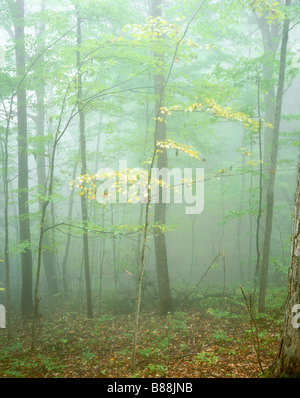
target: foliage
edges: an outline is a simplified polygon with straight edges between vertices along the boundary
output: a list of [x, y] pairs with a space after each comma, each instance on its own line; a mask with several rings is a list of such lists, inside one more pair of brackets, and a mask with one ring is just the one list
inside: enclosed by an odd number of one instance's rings
[[[61, 309], [59, 305], [51, 312], [43, 308], [44, 317], [40, 319], [39, 350], [36, 354], [29, 353], [31, 333], [29, 325], [17, 318], [13, 319], [15, 336], [22, 334], [21, 338], [16, 339], [8, 345], [4, 335], [0, 334], [0, 377], [68, 377], [132, 377], [130, 367], [130, 346], [132, 342], [132, 334], [131, 329], [132, 315], [122, 315], [114, 316], [107, 312], [92, 320], [84, 319], [79, 305], [75, 311], [70, 311], [67, 306]], [[141, 328], [137, 358], [138, 368], [135, 377], [256, 377], [259, 371], [252, 345], [248, 324], [238, 317], [232, 317], [224, 311], [221, 318], [214, 315], [218, 313], [218, 305], [211, 314], [204, 310], [194, 309], [182, 310], [161, 318], [148, 310], [141, 314]], [[277, 349], [280, 337], [280, 325], [273, 322], [271, 318], [256, 318], [260, 329], [260, 337], [262, 344], [262, 359], [265, 364], [271, 364]]]
[[[256, 228], [265, 215], [265, 202], [259, 215], [260, 179], [267, 180], [268, 134], [272, 134], [272, 116], [266, 114], [276, 95], [280, 61], [279, 51], [283, 22], [290, 17], [293, 23], [288, 35], [297, 38], [299, 4], [288, 8], [281, 2], [266, 0], [233, 0], [205, 2], [190, 0], [164, 2], [161, 17], [151, 16], [145, 2], [114, 0], [25, 2], [25, 19], [19, 22], [11, 1], [0, 0], [0, 198], [1, 216], [0, 245], [1, 253], [0, 268], [1, 303], [12, 297], [6, 311], [12, 318], [12, 339], [6, 341], [5, 330], [0, 335], [0, 377], [127, 377], [131, 375], [132, 321], [136, 303], [136, 291], [143, 252], [148, 280], [143, 279], [140, 332], [137, 350], [137, 377], [256, 377], [260, 370], [253, 349], [246, 311], [239, 289], [240, 284], [251, 294], [257, 258], [262, 231]], [[276, 170], [275, 198], [269, 279], [265, 313], [253, 312], [258, 325], [258, 336], [264, 368], [271, 364], [276, 354], [284, 310], [289, 259], [290, 230], [293, 207], [294, 176], [299, 147], [299, 111], [293, 92], [299, 71], [298, 50], [291, 40], [287, 45], [285, 109], [278, 145], [280, 156]], [[200, 215], [186, 216], [180, 203], [167, 203], [166, 219], [158, 224], [155, 204], [151, 204], [150, 165], [155, 166], [162, 153], [168, 165], [181, 171], [202, 168], [205, 175], [205, 211]], [[160, 256], [153, 248], [152, 237], [162, 236], [166, 243], [174, 311], [163, 317], [157, 316], [161, 281], [156, 281], [155, 260]], [[35, 317], [37, 334], [31, 333], [32, 319], [17, 319], [16, 303], [24, 302], [22, 288], [28, 283], [29, 298], [41, 280], [41, 289], [35, 291], [36, 307], [40, 302], [41, 318]], [[83, 264], [89, 256], [95, 320], [83, 317], [85, 302], [84, 287], [88, 280]], [[28, 187], [18, 188], [25, 165], [20, 164], [18, 130], [27, 134]], [[25, 22], [25, 65], [22, 71], [17, 67], [15, 30]], [[188, 187], [191, 194], [199, 181], [184, 178], [176, 185], [152, 177], [152, 182], [172, 192]], [[196, 285], [208, 262], [217, 253], [223, 254], [224, 264], [213, 261], [204, 283]], [[20, 232], [18, 223], [23, 220], [30, 222], [26, 239]], [[24, 88], [27, 96], [26, 109], [19, 113], [20, 98]], [[28, 212], [16, 204], [26, 193]], [[24, 275], [32, 256], [33, 266], [26, 281]], [[167, 134], [166, 140], [156, 140], [160, 129]], [[89, 252], [83, 255], [83, 242], [89, 241]], [[30, 352], [30, 339], [36, 342], [36, 352]], [[122, 159], [127, 162], [122, 170], [116, 170]], [[271, 42], [278, 47], [273, 52], [267, 49]], [[85, 212], [87, 220], [83, 222], [80, 215]], [[50, 286], [57, 281], [57, 291]]]
[[208, 352], [200, 352], [194, 357], [194, 361], [199, 364], [203, 364], [202, 363], [210, 365], [215, 363], [218, 362], [218, 357], [213, 355], [212, 353]]

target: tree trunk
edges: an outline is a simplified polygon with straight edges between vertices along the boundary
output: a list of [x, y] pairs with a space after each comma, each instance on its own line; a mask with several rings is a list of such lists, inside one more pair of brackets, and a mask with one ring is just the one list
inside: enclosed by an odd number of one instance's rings
[[[36, 84], [35, 91], [36, 95], [37, 115], [34, 119], [36, 127], [36, 134], [39, 139], [37, 144], [36, 163], [37, 169], [38, 191], [41, 196], [45, 196], [46, 190], [47, 178], [46, 173], [45, 150], [44, 136], [45, 116], [45, 86], [43, 76], [43, 67], [44, 59], [43, 55], [40, 59], [39, 65], [41, 65], [40, 69], [36, 70]], [[44, 249], [42, 255], [46, 279], [50, 296], [58, 292], [57, 276], [55, 275], [53, 263], [53, 256], [51, 242], [49, 234], [45, 234], [43, 238]], [[41, 22], [37, 35], [40, 37], [45, 28], [45, 24]], [[40, 45], [37, 47], [36, 54], [44, 49], [44, 41], [42, 41]], [[45, 0], [42, 0], [41, 7], [41, 12], [45, 12]], [[43, 204], [43, 200], [39, 200], [39, 209], [42, 213]], [[45, 228], [47, 228], [47, 218], [45, 218]]]
[[[21, 304], [22, 316], [29, 316], [33, 311], [32, 288], [32, 260], [30, 232], [28, 197], [28, 164], [27, 141], [27, 120], [26, 89], [23, 81], [17, 92], [18, 131], [18, 205], [19, 215], [20, 237], [21, 244], [24, 244], [24, 249], [21, 254], [22, 274], [22, 283]], [[25, 48], [24, 25], [24, 0], [16, 0], [16, 6], [15, 15], [16, 19], [14, 23], [15, 27], [15, 49], [17, 77], [21, 80], [24, 75], [25, 69]]]
[[295, 315], [300, 308], [300, 231], [300, 157], [299, 155], [298, 166], [298, 170], [297, 185], [295, 199], [294, 219], [292, 233], [291, 255], [288, 278], [288, 287], [286, 304], [285, 309], [285, 316], [282, 337], [278, 357], [275, 363], [275, 367], [273, 371], [273, 376], [276, 377], [282, 376], [289, 377], [300, 377], [300, 343], [299, 322], [300, 314]]
[[[38, 153], [36, 154], [37, 174], [38, 183], [39, 189], [39, 194], [45, 196], [47, 180], [46, 174], [45, 153], [45, 147], [43, 139], [44, 135], [45, 106], [44, 101], [44, 97], [45, 91], [42, 81], [40, 87], [36, 89], [37, 105], [37, 110], [36, 125], [37, 135], [40, 139], [38, 146]], [[51, 296], [59, 291], [58, 286], [57, 279], [57, 275], [55, 275], [54, 266], [52, 247], [51, 240], [48, 232], [43, 236], [43, 243], [44, 247], [42, 255], [46, 279], [50, 296]], [[43, 200], [39, 200], [39, 208], [41, 212], [43, 205]], [[47, 215], [45, 221], [45, 228], [47, 228]]]
[[[278, 150], [278, 141], [280, 125], [283, 95], [285, 75], [287, 45], [288, 41], [289, 19], [285, 19], [284, 22], [280, 56], [280, 63], [277, 92], [272, 141], [272, 146], [269, 171], [268, 174], [267, 201], [265, 231], [263, 251], [262, 270], [261, 276], [258, 309], [262, 313], [265, 309], [265, 297], [267, 282], [268, 271], [270, 250], [272, 226], [274, 199], [274, 188]], [[290, 0], [286, 0], [286, 7], [290, 6]]]
[[6, 305], [6, 326], [8, 339], [12, 338], [11, 331], [11, 327], [10, 294], [10, 268], [9, 245], [9, 220], [8, 216], [9, 204], [9, 193], [8, 170], [8, 159], [9, 155], [8, 146], [8, 139], [10, 130], [9, 128], [11, 115], [11, 111], [12, 107], [10, 107], [10, 111], [7, 115], [7, 123], [5, 135], [5, 139], [2, 141], [1, 139], [1, 146], [3, 158], [2, 168], [3, 172], [3, 181], [4, 203], [4, 232], [5, 236], [4, 241], [4, 250], [5, 272], [6, 277], [5, 278]]
[[[69, 227], [68, 230], [67, 242], [66, 243], [64, 255], [62, 263], [62, 273], [63, 291], [66, 299], [69, 295], [69, 285], [68, 280], [67, 265], [69, 254], [71, 243], [71, 227]], [[69, 203], [68, 218], [68, 222], [71, 222], [72, 218], [73, 210], [74, 194], [74, 190], [72, 190], [70, 194]], [[78, 160], [76, 158], [72, 176], [72, 182], [76, 177]]]
[[[272, 125], [274, 124], [275, 98], [275, 85], [273, 81], [274, 63], [279, 42], [280, 35], [279, 32], [279, 24], [277, 20], [273, 21], [270, 25], [267, 21], [265, 14], [259, 17], [256, 15], [258, 25], [260, 29], [262, 37], [264, 54], [264, 61], [262, 69], [262, 89], [264, 93], [264, 105], [265, 109], [264, 116], [264, 120]], [[273, 131], [272, 127], [264, 127], [263, 148], [262, 178], [261, 207], [258, 230], [259, 236], [258, 243], [259, 247], [257, 248], [260, 254], [263, 249], [266, 230], [266, 219], [267, 197], [267, 192], [269, 183], [268, 176], [271, 165], [271, 156]], [[257, 261], [257, 266], [255, 272], [255, 280], [254, 295], [255, 293], [257, 280], [261, 279], [262, 261], [260, 257]]]
[[[243, 230], [243, 218], [239, 216], [238, 220], [237, 231], [237, 251], [238, 265], [240, 280], [244, 283], [244, 275], [243, 256], [243, 251], [241, 243], [245, 239], [242, 239]], [[243, 174], [241, 178], [242, 178], [242, 185], [241, 190], [240, 203], [239, 208], [244, 211], [244, 206], [245, 184], [245, 174]], [[244, 169], [245, 165], [245, 154], [243, 154], [242, 157], [242, 166]], [[244, 134], [242, 142], [242, 146], [243, 146], [245, 137], [245, 131]]]
[[[159, 311], [161, 315], [166, 315], [167, 313], [172, 311], [172, 300], [171, 293], [168, 270], [167, 252], [166, 245], [165, 235], [159, 228], [155, 231], [154, 240], [157, 276], [158, 280], [159, 302]], [[162, 72], [156, 70], [154, 75], [155, 93], [155, 110], [156, 118], [154, 144], [156, 148], [157, 141], [164, 141], [166, 138], [166, 125], [165, 120], [160, 122], [157, 119], [160, 112], [160, 108], [164, 106], [164, 77]], [[155, 224], [165, 224], [166, 220], [166, 203], [162, 203], [162, 188], [160, 185], [159, 192], [159, 203], [155, 203], [155, 209], [154, 220]], [[157, 153], [157, 166], [159, 169], [167, 167], [167, 150], [165, 149]], [[162, 17], [162, 12], [161, 8], [162, 4], [161, 0], [152, 0], [151, 4], [152, 8], [152, 15], [155, 17]], [[163, 65], [163, 53], [158, 54], [154, 54], [157, 61], [157, 65]]]
[[[81, 195], [81, 208], [83, 227], [84, 228], [83, 235], [83, 256], [85, 277], [86, 289], [87, 311], [87, 315], [89, 319], [93, 317], [92, 305], [91, 284], [90, 277], [89, 254], [89, 247], [87, 227], [88, 220], [87, 201], [85, 195]], [[81, 170], [81, 175], [85, 175], [87, 171], [86, 162], [86, 151], [85, 128], [85, 116], [82, 108], [81, 110], [82, 88], [82, 79], [80, 70], [81, 62], [80, 51], [77, 51], [78, 84], [78, 108], [79, 118], [80, 140], [81, 162], [82, 163]], [[81, 27], [81, 19], [79, 16], [77, 19], [77, 43], [78, 49], [80, 49], [82, 40]]]

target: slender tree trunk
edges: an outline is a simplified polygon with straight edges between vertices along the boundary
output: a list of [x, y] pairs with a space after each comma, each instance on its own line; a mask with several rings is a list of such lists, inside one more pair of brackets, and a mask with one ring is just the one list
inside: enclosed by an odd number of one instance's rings
[[[265, 295], [266, 291], [269, 260], [271, 239], [274, 199], [274, 188], [278, 150], [278, 141], [280, 125], [283, 95], [285, 75], [286, 61], [287, 45], [288, 41], [289, 19], [285, 19], [284, 22], [280, 56], [280, 63], [278, 83], [273, 131], [271, 156], [268, 177], [267, 202], [265, 232], [263, 252], [262, 270], [258, 306], [259, 311], [263, 312], [265, 309]], [[290, 0], [286, 0], [286, 6], [290, 6]]]
[[[146, 154], [147, 138], [148, 138], [149, 124], [150, 120], [149, 119], [149, 102], [148, 99], [146, 103], [145, 116], [145, 130], [144, 145], [143, 149], [142, 160], [145, 159]], [[138, 270], [140, 266], [141, 248], [142, 237], [140, 233], [138, 236], [136, 254], [136, 262], [137, 270]], [[140, 226], [143, 222], [144, 214], [144, 205], [142, 202], [140, 206], [139, 224]], [[150, 82], [151, 76], [149, 74], [148, 78]]]
[[[167, 253], [165, 234], [161, 231], [160, 227], [155, 230], [154, 240], [156, 263], [157, 276], [158, 280], [159, 302], [159, 311], [162, 316], [172, 311], [172, 299], [169, 279]], [[166, 140], [166, 125], [165, 120], [159, 122], [156, 117], [160, 114], [160, 108], [164, 106], [164, 79], [163, 72], [159, 70], [163, 64], [163, 53], [155, 54], [155, 56], [157, 63], [154, 79], [155, 89], [155, 110], [156, 118], [154, 144], [156, 148], [157, 142]], [[160, 185], [159, 192], [159, 203], [155, 204], [154, 222], [159, 225], [166, 223], [166, 203], [162, 203], [162, 188]], [[159, 169], [166, 168], [168, 164], [167, 159], [167, 150], [165, 149], [157, 153], [157, 166]], [[152, 15], [155, 17], [162, 17], [162, 0], [152, 0], [151, 4], [152, 8]]]
[[[47, 179], [45, 156], [44, 130], [45, 126], [45, 86], [43, 76], [43, 69], [44, 57], [41, 55], [39, 65], [41, 66], [36, 72], [36, 86], [35, 90], [36, 96], [37, 113], [34, 119], [36, 127], [36, 134], [38, 138], [38, 141], [36, 157], [37, 172], [38, 186], [38, 191], [41, 196], [44, 196], [46, 191]], [[42, 255], [46, 279], [50, 296], [58, 292], [58, 285], [53, 264], [53, 255], [51, 241], [48, 234], [46, 234], [43, 239], [44, 249]], [[40, 36], [45, 29], [45, 24], [41, 22], [37, 35]], [[44, 48], [44, 41], [42, 41], [37, 48], [36, 54], [37, 53]], [[42, 0], [41, 7], [41, 12], [45, 11], [45, 1]], [[43, 200], [39, 200], [39, 210], [42, 211], [43, 204]], [[45, 219], [45, 229], [47, 226], [47, 216]]]
[[[115, 238], [113, 238], [112, 241], [112, 246], [113, 264], [114, 282], [114, 286], [115, 294], [117, 291], [117, 285], [118, 281], [117, 268], [116, 251], [116, 245]], [[113, 208], [111, 206], [111, 222], [112, 228], [114, 225]]]
[[[261, 33], [264, 53], [264, 61], [262, 69], [262, 81], [260, 80], [260, 76], [258, 76], [258, 84], [261, 85], [264, 95], [264, 108], [265, 106], [264, 121], [273, 125], [274, 121], [275, 100], [275, 85], [273, 81], [274, 62], [279, 43], [280, 34], [279, 33], [279, 24], [277, 20], [273, 21], [270, 25], [267, 21], [266, 15], [258, 16], [256, 15], [258, 25]], [[261, 192], [259, 222], [259, 228], [257, 231], [259, 238], [257, 243], [257, 255], [263, 252], [266, 223], [267, 192], [269, 182], [268, 180], [269, 170], [271, 166], [271, 156], [273, 131], [272, 127], [264, 127], [263, 146], [263, 162], [260, 166], [262, 175], [261, 188]], [[254, 297], [256, 293], [256, 284], [260, 280], [262, 265], [262, 261], [261, 256], [258, 257], [256, 266], [254, 280], [255, 278]], [[259, 97], [257, 101], [261, 101]]]
[[[85, 127], [85, 117], [83, 109], [81, 109], [82, 89], [82, 78], [80, 69], [81, 65], [80, 47], [82, 42], [81, 25], [81, 18], [77, 16], [77, 44], [78, 48], [77, 55], [78, 81], [78, 107], [79, 119], [80, 139], [81, 161], [82, 164], [81, 169], [81, 175], [85, 175], [87, 171], [86, 162], [86, 150]], [[81, 197], [81, 209], [83, 226], [84, 230], [83, 235], [83, 254], [84, 266], [86, 289], [87, 310], [87, 314], [88, 318], [93, 318], [92, 304], [91, 285], [90, 276], [89, 253], [89, 247], [87, 225], [88, 221], [87, 200], [84, 194]]]
[[[100, 239], [93, 239], [92, 246], [92, 264], [95, 264], [95, 272], [93, 272], [93, 273], [96, 279], [97, 277], [98, 264], [102, 256], [101, 252], [102, 244], [102, 237], [98, 238]], [[101, 132], [103, 127], [102, 124], [102, 118], [103, 116], [101, 112], [99, 117], [97, 137], [95, 155], [95, 159], [94, 163], [95, 165], [94, 169], [94, 173], [97, 174], [99, 169], [100, 156], [99, 156], [101, 136]], [[92, 206], [91, 209], [90, 214], [90, 218], [93, 220], [99, 220], [100, 214], [100, 210], [98, 206]], [[98, 251], [100, 247], [100, 252], [98, 255]]]
[[[250, 173], [250, 186], [249, 199], [249, 204], [248, 206], [250, 211], [249, 214], [249, 241], [248, 268], [248, 278], [249, 282], [251, 280], [252, 272], [252, 233], [253, 229], [252, 220], [251, 207], [252, 209], [251, 202], [251, 195], [253, 191], [253, 175], [254, 174]], [[250, 153], [254, 153], [252, 151], [253, 144], [251, 139], [251, 144]]]
[[[67, 271], [67, 265], [69, 254], [71, 242], [71, 227], [69, 227], [68, 230], [68, 235], [63, 259], [62, 264], [62, 275], [63, 289], [65, 297], [68, 298], [69, 292], [68, 276]], [[69, 202], [68, 219], [69, 223], [72, 219], [73, 210], [74, 194], [74, 190], [72, 190], [70, 196]], [[76, 175], [77, 171], [78, 160], [76, 159], [74, 167], [72, 176], [72, 180], [75, 180]]]
[[[100, 314], [101, 308], [102, 291], [103, 283], [103, 274], [104, 262], [106, 247], [105, 248], [106, 243], [105, 236], [102, 236], [101, 238], [100, 247], [99, 260], [100, 258], [99, 264], [100, 268], [99, 281], [99, 291], [98, 310]], [[104, 212], [102, 207], [102, 226], [104, 229], [105, 225], [105, 217]]]
[[191, 258], [190, 269], [190, 273], [189, 277], [190, 281], [192, 281], [194, 268], [195, 256], [195, 227], [196, 215], [192, 215], [191, 222]]
[[291, 255], [288, 278], [288, 284], [287, 297], [285, 309], [285, 316], [282, 336], [279, 353], [275, 363], [273, 374], [274, 377], [300, 377], [300, 332], [299, 325], [300, 312], [299, 314], [300, 306], [300, 238], [299, 240], [300, 232], [300, 157], [299, 155], [298, 166], [298, 170], [297, 185], [295, 199], [294, 219], [292, 233]]
[[[45, 195], [47, 182], [45, 158], [45, 146], [43, 141], [44, 135], [45, 107], [44, 100], [45, 91], [42, 81], [40, 87], [36, 89], [37, 105], [37, 112], [36, 123], [37, 135], [40, 139], [36, 156], [37, 172], [39, 190], [39, 194], [43, 196]], [[44, 249], [42, 255], [43, 262], [47, 284], [50, 296], [51, 296], [59, 291], [58, 286], [57, 276], [55, 271], [51, 239], [49, 234], [45, 234], [43, 240]], [[42, 212], [43, 200], [39, 200], [39, 208]], [[47, 215], [45, 217], [45, 228], [48, 226]]]
[[12, 337], [11, 328], [11, 323], [10, 300], [10, 268], [9, 245], [9, 224], [8, 220], [9, 200], [9, 194], [8, 171], [8, 156], [9, 158], [8, 145], [9, 129], [11, 114], [11, 106], [10, 111], [7, 115], [7, 123], [4, 142], [1, 139], [1, 146], [3, 158], [3, 163], [2, 167], [3, 173], [3, 180], [4, 202], [4, 251], [5, 273], [5, 282], [6, 304], [6, 322], [7, 336], [9, 340]]
[[[28, 164], [27, 141], [27, 105], [26, 90], [24, 82], [20, 87], [17, 93], [18, 130], [18, 205], [19, 215], [20, 237], [21, 244], [24, 244], [24, 249], [21, 254], [22, 274], [22, 283], [21, 304], [22, 316], [27, 316], [33, 313], [32, 286], [32, 259], [29, 216], [28, 195]], [[24, 24], [24, 0], [16, 0], [16, 4], [15, 39], [16, 43], [15, 48], [17, 76], [20, 80], [23, 76], [25, 71], [25, 47]]]
[[141, 258], [141, 266], [137, 284], [136, 307], [136, 311], [134, 325], [133, 347], [132, 356], [132, 373], [135, 373], [136, 369], [136, 358], [137, 346], [139, 334], [138, 335], [139, 329], [139, 320], [140, 310], [142, 295], [142, 285], [143, 277], [145, 269], [146, 261], [145, 255], [146, 251], [146, 246], [148, 237], [149, 217], [149, 211], [151, 200], [150, 190], [149, 188], [151, 184], [151, 174], [155, 159], [157, 148], [158, 147], [154, 147], [151, 163], [149, 169], [148, 181], [147, 188], [147, 192], [148, 202], [146, 203], [145, 216], [145, 222], [143, 234], [143, 238]]
[[[238, 262], [238, 266], [240, 275], [240, 279], [243, 283], [244, 281], [243, 251], [241, 247], [241, 242], [243, 242], [242, 236], [243, 226], [243, 218], [239, 217], [238, 221], [237, 230], [237, 248]], [[244, 205], [245, 183], [245, 174], [243, 174], [241, 178], [242, 178], [242, 185], [241, 190], [240, 203], [239, 208], [244, 211]], [[245, 165], [245, 156], [243, 153], [242, 160], [242, 167], [246, 166]], [[244, 134], [242, 144], [243, 146], [245, 137], [245, 132]]]

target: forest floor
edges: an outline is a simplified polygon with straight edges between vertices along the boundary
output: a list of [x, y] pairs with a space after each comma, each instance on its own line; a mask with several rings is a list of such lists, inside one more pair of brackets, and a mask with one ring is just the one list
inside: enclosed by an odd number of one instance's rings
[[136, 363], [136, 371], [132, 375], [131, 368], [134, 314], [117, 315], [112, 313], [106, 313], [89, 320], [77, 312], [59, 308], [55, 311], [46, 311], [40, 319], [35, 353], [30, 352], [32, 322], [13, 318], [13, 339], [8, 343], [3, 329], [0, 330], [0, 377], [5, 378], [15, 377], [22, 378], [81, 378], [85, 377], [108, 378], [134, 377], [199, 378], [248, 378], [267, 377], [267, 372], [263, 375], [258, 362], [258, 356], [254, 347], [259, 340], [259, 353], [263, 370], [267, 370], [274, 360], [278, 351], [283, 313], [269, 310], [266, 314], [256, 314], [258, 336], [253, 338], [248, 311], [242, 303], [216, 306], [216, 302], [208, 300], [203, 307], [175, 311], [164, 317], [159, 317], [156, 312], [143, 310], [140, 317], [139, 336]]

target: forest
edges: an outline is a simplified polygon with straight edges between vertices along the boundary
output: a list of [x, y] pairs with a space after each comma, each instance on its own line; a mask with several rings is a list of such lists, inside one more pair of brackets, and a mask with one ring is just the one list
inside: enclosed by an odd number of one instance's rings
[[144, 378], [188, 379], [221, 378], [300, 378], [300, 100], [300, 1], [293, 0], [0, 0], [0, 375], [1, 379], [20, 378]]

